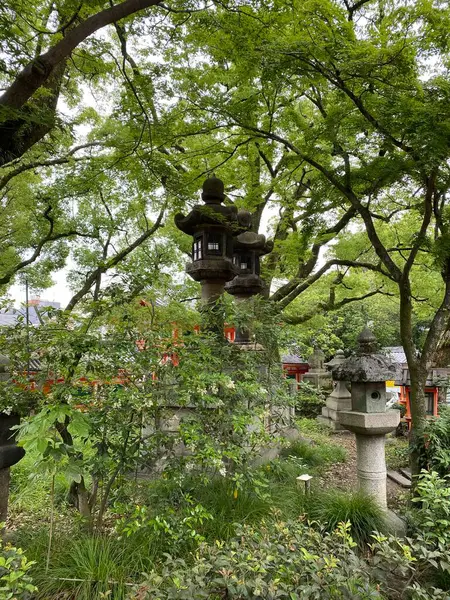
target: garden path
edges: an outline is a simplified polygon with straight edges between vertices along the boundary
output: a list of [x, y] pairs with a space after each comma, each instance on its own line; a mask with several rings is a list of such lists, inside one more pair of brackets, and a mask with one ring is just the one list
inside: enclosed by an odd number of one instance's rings
[[[331, 488], [338, 488], [348, 491], [357, 489], [357, 472], [356, 449], [356, 443], [355, 434], [348, 432], [340, 432], [333, 434], [332, 439], [333, 442], [342, 446], [347, 450], [347, 458], [346, 462], [334, 464], [327, 470], [323, 474], [320, 479], [324, 489]], [[406, 495], [405, 491], [398, 485], [388, 479], [387, 482], [387, 499], [389, 508], [395, 509], [405, 502]]]

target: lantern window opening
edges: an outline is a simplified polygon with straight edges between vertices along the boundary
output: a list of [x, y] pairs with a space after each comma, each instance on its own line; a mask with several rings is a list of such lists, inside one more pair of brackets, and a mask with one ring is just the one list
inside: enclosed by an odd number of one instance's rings
[[221, 256], [223, 253], [223, 237], [221, 234], [213, 233], [207, 233], [207, 248], [206, 250], [208, 255], [217, 255]]
[[251, 254], [242, 254], [240, 257], [240, 268], [241, 272], [248, 273], [252, 273], [253, 271], [252, 257]]
[[203, 257], [203, 240], [202, 235], [194, 240], [193, 247], [193, 259], [194, 261], [201, 260]]

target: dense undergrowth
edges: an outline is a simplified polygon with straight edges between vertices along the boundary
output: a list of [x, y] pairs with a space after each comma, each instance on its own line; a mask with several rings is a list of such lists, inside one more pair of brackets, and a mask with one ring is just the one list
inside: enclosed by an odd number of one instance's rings
[[[55, 510], [54, 531], [49, 550], [49, 499], [50, 479], [42, 474], [33, 477], [31, 456], [13, 468], [10, 520], [16, 546], [21, 547], [31, 564], [27, 570], [39, 592], [26, 591], [10, 598], [32, 598], [52, 600], [99, 600], [103, 598], [152, 600], [222, 598], [338, 598], [448, 598], [443, 591], [434, 596], [421, 595], [434, 586], [447, 586], [446, 564], [438, 546], [449, 537], [442, 525], [434, 538], [430, 534], [430, 522], [436, 505], [440, 511], [440, 523], [450, 518], [450, 500], [442, 480], [428, 481], [423, 491], [429, 509], [415, 525], [417, 539], [427, 552], [393, 539], [372, 537], [374, 531], [388, 534], [382, 515], [371, 499], [357, 493], [320, 489], [319, 475], [334, 463], [345, 460], [345, 451], [316, 424], [302, 420], [300, 426], [305, 438], [286, 447], [279, 458], [234, 477], [214, 476], [191, 472], [182, 477], [165, 476], [151, 480], [129, 478], [118, 481], [101, 532], [89, 533], [84, 522], [66, 502], [67, 488], [63, 479], [55, 479]], [[306, 472], [313, 475], [311, 494], [306, 496], [295, 477]], [[394, 581], [385, 572], [388, 564], [395, 574]], [[426, 553], [434, 552], [432, 560]]]

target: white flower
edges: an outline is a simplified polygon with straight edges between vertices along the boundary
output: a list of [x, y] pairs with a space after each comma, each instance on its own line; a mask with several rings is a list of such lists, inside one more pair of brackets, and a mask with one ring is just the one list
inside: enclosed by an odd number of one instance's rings
[[236, 385], [235, 387], [235, 383], [234, 381], [230, 379], [225, 385], [228, 389], [235, 389]]
[[224, 477], [226, 476], [227, 472], [226, 468], [223, 465], [223, 467], [219, 469], [219, 474]]

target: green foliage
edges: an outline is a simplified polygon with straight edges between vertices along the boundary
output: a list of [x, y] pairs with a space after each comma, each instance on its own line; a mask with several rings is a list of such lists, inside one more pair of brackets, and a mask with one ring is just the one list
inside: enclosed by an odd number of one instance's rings
[[[130, 544], [125, 544], [110, 536], [93, 536], [76, 534], [72, 533], [71, 537], [59, 536], [54, 540], [54, 547], [48, 572], [44, 573], [42, 569], [35, 569], [34, 578], [38, 585], [39, 591], [37, 598], [45, 600], [70, 594], [81, 600], [100, 600], [111, 594], [119, 600], [124, 598], [127, 587], [126, 583], [144, 569], [150, 567], [148, 547], [139, 549]], [[46, 534], [42, 531], [44, 543]]]
[[437, 572], [441, 582], [445, 581], [446, 586], [450, 586], [450, 562], [448, 558], [448, 548], [450, 544], [450, 476], [440, 477], [438, 473], [434, 471], [430, 473], [423, 471], [419, 478], [415, 490], [415, 495], [412, 501], [417, 507], [413, 514], [413, 522], [416, 529], [416, 551], [422, 561]]
[[226, 545], [219, 543], [201, 548], [193, 565], [187, 564], [185, 560], [168, 557], [161, 569], [149, 573], [146, 581], [133, 593], [147, 600], [191, 599], [198, 600], [205, 598], [217, 600], [225, 596], [231, 598], [289, 598], [293, 600], [321, 598], [336, 599], [352, 597], [364, 599], [383, 597], [377, 592], [375, 585], [370, 583], [365, 564], [353, 551], [354, 545], [346, 525], [342, 524], [336, 532], [328, 533], [310, 528], [305, 522], [297, 521], [284, 523], [279, 521], [270, 525], [266, 524], [257, 529], [247, 526], [238, 530], [238, 537]]
[[282, 450], [281, 455], [300, 458], [307, 465], [311, 467], [324, 467], [336, 463], [345, 462], [347, 455], [346, 449], [341, 445], [332, 441], [331, 442], [330, 431], [327, 427], [320, 424], [314, 419], [302, 418], [297, 421], [298, 428], [303, 437]]
[[193, 550], [197, 545], [205, 540], [202, 533], [205, 523], [214, 517], [200, 504], [196, 504], [190, 496], [183, 494], [183, 503], [175, 508], [167, 507], [165, 512], [152, 517], [149, 510], [146, 506], [135, 506], [131, 513], [128, 505], [114, 507], [114, 512], [118, 514], [126, 514], [116, 521], [116, 530], [120, 536], [140, 536], [142, 541], [151, 539], [161, 552], [166, 552], [179, 555]]
[[449, 474], [450, 470], [450, 411], [448, 407], [439, 406], [439, 417], [431, 419], [427, 421], [423, 437], [419, 442], [419, 447], [422, 465], [426, 468], [437, 472], [442, 476]]
[[[34, 563], [33, 561], [28, 561], [22, 550], [6, 543], [0, 538], [0, 595], [3, 600], [31, 600], [37, 590], [29, 573]], [[5, 524], [1, 524], [2, 529]]]
[[320, 444], [319, 444], [302, 440], [295, 442], [289, 447], [281, 452], [285, 456], [294, 456], [301, 459], [307, 465], [311, 467], [319, 467], [341, 462], [345, 462], [347, 453], [343, 447], [329, 442]]
[[415, 506], [411, 513], [410, 534], [405, 542], [391, 537], [377, 536], [371, 547], [374, 554], [372, 562], [376, 574], [384, 579], [385, 583], [391, 590], [391, 597], [396, 600], [401, 600], [406, 597], [419, 600], [433, 598], [444, 600], [448, 598], [448, 592], [450, 585], [450, 563], [448, 559], [448, 549], [450, 541], [450, 490], [448, 477], [442, 478], [436, 473], [423, 471], [418, 480], [412, 501]]
[[410, 454], [409, 443], [406, 438], [391, 438], [385, 447], [386, 459], [386, 464], [389, 469], [397, 470], [401, 468], [409, 467], [409, 458]]
[[301, 417], [312, 419], [321, 414], [321, 410], [326, 401], [326, 396], [322, 391], [322, 390], [306, 382], [301, 382], [298, 391], [296, 398], [296, 413]]
[[373, 498], [360, 492], [352, 493], [336, 490], [331, 490], [327, 492], [317, 492], [309, 505], [308, 516], [312, 519], [318, 521], [326, 527], [328, 531], [334, 531], [340, 522], [349, 522], [351, 535], [356, 542], [361, 546], [367, 545], [371, 539], [371, 535], [376, 531], [384, 531], [386, 527], [383, 517], [384, 515], [382, 510]]

